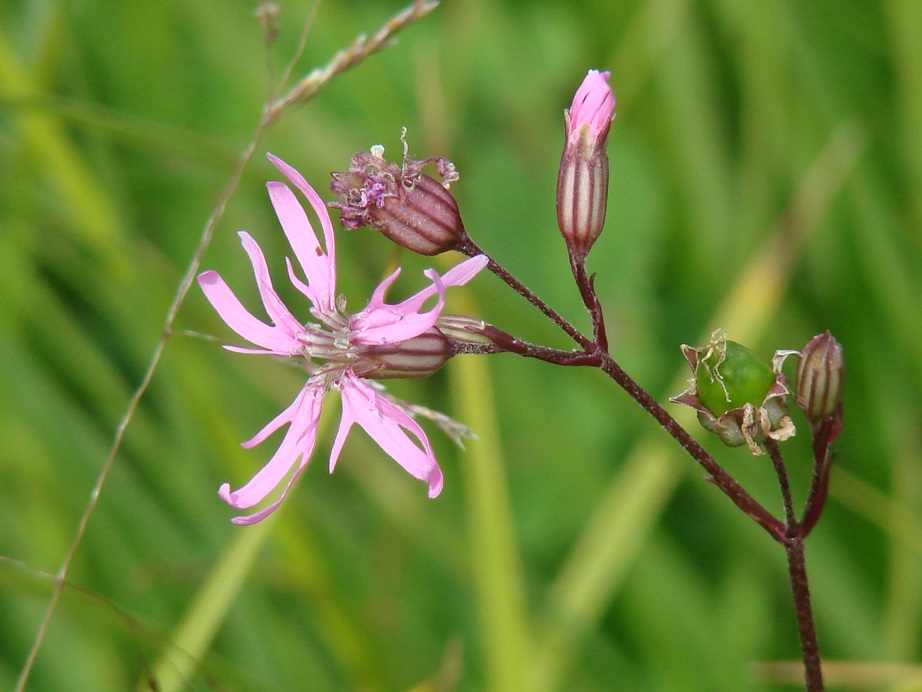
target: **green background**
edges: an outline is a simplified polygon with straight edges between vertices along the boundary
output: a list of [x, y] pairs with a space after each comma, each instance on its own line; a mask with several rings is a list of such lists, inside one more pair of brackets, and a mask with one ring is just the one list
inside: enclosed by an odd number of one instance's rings
[[[454, 187], [471, 237], [580, 328], [589, 328], [555, 223], [555, 180], [563, 138], [561, 114], [588, 68], [609, 69], [619, 111], [610, 136], [611, 188], [606, 229], [588, 257], [606, 313], [612, 353], [661, 402], [684, 387], [680, 343], [700, 344], [718, 326], [766, 358], [828, 328], [844, 345], [848, 365], [845, 416], [826, 514], [806, 544], [820, 640], [831, 682], [919, 690], [922, 668], [881, 666], [919, 662], [922, 577], [922, 2], [681, 0], [581, 1], [450, 0], [304, 106], [287, 110], [257, 145], [202, 264], [218, 270], [255, 310], [259, 300], [235, 231], [245, 227], [263, 247], [280, 286], [287, 249], [263, 186], [278, 175], [262, 155], [269, 150], [296, 166], [327, 197], [328, 174], [376, 142], [398, 155], [400, 126], [408, 126], [411, 154], [452, 158], [462, 176]], [[646, 414], [598, 371], [559, 368], [506, 355], [458, 358], [429, 380], [393, 383], [393, 393], [468, 422], [480, 435], [463, 453], [425, 422], [446, 476], [445, 491], [434, 501], [359, 430], [352, 435], [334, 476], [325, 471], [333, 414], [315, 459], [273, 522], [237, 529], [215, 491], [223, 481], [239, 486], [270, 456], [278, 437], [249, 452], [238, 447], [295, 397], [304, 375], [275, 361], [228, 353], [218, 343], [240, 343], [193, 286], [173, 326], [218, 338], [173, 334], [130, 426], [76, 555], [28, 684], [34, 690], [121, 690], [158, 681], [159, 689], [339, 689], [548, 689], [683, 690], [783, 689], [783, 679], [797, 681], [799, 652], [782, 550], [716, 491]], [[295, 48], [310, 5], [281, 2], [280, 34], [268, 57], [251, 1], [130, 2], [0, 2], [0, 605], [0, 689], [15, 686], [63, 562], [129, 400], [148, 366], [170, 303], [220, 192], [254, 133], [265, 99]], [[396, 258], [405, 266], [394, 297], [423, 286], [422, 270], [443, 261], [395, 254], [385, 238], [363, 232], [338, 235], [340, 287], [356, 311]], [[318, 7], [295, 80], [400, 10], [400, 2], [328, 0]], [[525, 339], [569, 349], [567, 339], [495, 278], [484, 274], [448, 302]], [[774, 512], [781, 508], [768, 462], [701, 438], [723, 465]], [[800, 503], [810, 471], [806, 425], [784, 447]], [[695, 417], [671, 404], [667, 407], [691, 428]], [[292, 310], [307, 319], [306, 307], [288, 290]], [[792, 672], [756, 664], [792, 661]]]

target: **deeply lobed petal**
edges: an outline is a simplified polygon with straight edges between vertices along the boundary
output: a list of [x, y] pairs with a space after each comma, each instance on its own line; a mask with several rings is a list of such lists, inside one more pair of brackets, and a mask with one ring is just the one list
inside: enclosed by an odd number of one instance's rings
[[262, 301], [267, 313], [277, 327], [293, 338], [304, 329], [300, 322], [288, 309], [281, 300], [274, 289], [265, 259], [260, 247], [248, 233], [240, 231], [238, 234], [241, 239], [242, 244], [250, 259]]
[[[343, 409], [341, 423], [331, 451], [330, 468], [332, 473], [352, 425], [358, 423], [379, 446], [413, 477], [427, 482], [429, 487], [428, 494], [430, 498], [436, 497], [442, 490], [443, 476], [425, 432], [405, 411], [383, 397], [371, 387], [348, 370], [340, 380]], [[409, 431], [423, 447], [418, 446], [405, 431]]]
[[[290, 223], [288, 227], [282, 222], [283, 228], [295, 253], [305, 272], [316, 299], [311, 298], [317, 308], [328, 314], [335, 309], [336, 270], [335, 261], [335, 238], [332, 222], [325, 204], [320, 196], [298, 171], [274, 155], [268, 154], [269, 159], [308, 200], [320, 223], [323, 234], [326, 253], [320, 248], [317, 238], [303, 208], [290, 191], [285, 195], [280, 189], [288, 189], [281, 183], [270, 184], [270, 195], [276, 194]], [[274, 207], [277, 201], [273, 198]], [[277, 214], [280, 207], [276, 206]]]
[[[399, 304], [392, 305], [384, 302], [384, 295], [397, 276], [399, 269], [384, 280], [375, 291], [365, 309], [356, 315], [351, 326], [355, 333], [352, 338], [355, 343], [368, 344], [385, 344], [411, 339], [423, 333], [434, 325], [444, 306], [445, 288], [465, 285], [488, 264], [487, 256], [479, 255], [457, 265], [440, 277], [434, 270], [428, 269], [424, 273], [433, 283]], [[434, 296], [438, 298], [436, 306], [423, 313], [419, 312], [426, 300]]]
[[326, 313], [333, 312], [335, 303], [335, 256], [332, 249], [327, 255], [321, 247], [305, 211], [295, 195], [283, 182], [268, 182], [267, 189], [274, 209], [285, 234], [307, 278], [307, 289], [298, 286], [318, 310]]
[[299, 345], [293, 334], [283, 327], [267, 325], [252, 315], [243, 305], [216, 271], [206, 271], [198, 275], [198, 282], [208, 300], [228, 326], [242, 337], [274, 354], [287, 355]]
[[255, 474], [251, 480], [238, 490], [231, 492], [229, 484], [222, 485], [218, 495], [231, 506], [237, 509], [247, 509], [261, 502], [275, 490], [297, 464], [297, 469], [288, 481], [280, 497], [266, 508], [252, 515], [236, 517], [232, 521], [239, 525], [249, 525], [260, 521], [278, 508], [297, 479], [306, 467], [314, 448], [324, 392], [323, 386], [309, 380], [292, 404], [270, 422], [254, 438], [242, 444], [247, 449], [261, 442], [288, 422], [289, 427], [279, 447], [266, 465]]

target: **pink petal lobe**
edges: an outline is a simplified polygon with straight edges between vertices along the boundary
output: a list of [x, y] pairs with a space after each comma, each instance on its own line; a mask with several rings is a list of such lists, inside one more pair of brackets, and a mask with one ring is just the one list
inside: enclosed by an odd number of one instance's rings
[[[424, 273], [433, 283], [399, 304], [391, 305], [384, 302], [384, 294], [396, 278], [396, 272], [383, 281], [375, 291], [367, 307], [355, 317], [351, 326], [355, 333], [352, 338], [355, 343], [366, 344], [388, 344], [412, 339], [432, 327], [440, 315], [444, 305], [445, 288], [465, 285], [488, 264], [487, 256], [479, 255], [455, 266], [442, 277], [432, 269], [427, 269]], [[427, 312], [419, 312], [425, 301], [434, 296], [438, 297], [437, 304]]]
[[[429, 498], [435, 498], [442, 490], [443, 477], [427, 437], [419, 424], [404, 411], [347, 371], [340, 380], [340, 385], [343, 404], [342, 420], [331, 452], [330, 467], [332, 473], [352, 424], [358, 423], [380, 447], [413, 477], [429, 482]], [[405, 431], [409, 432], [422, 444], [421, 449]]]
[[[466, 284], [488, 265], [489, 259], [484, 255], [478, 255], [460, 263], [448, 271], [440, 278], [441, 284], [444, 288], [458, 287]], [[426, 287], [413, 296], [400, 303], [401, 308], [412, 311], [418, 310], [426, 300], [439, 292], [439, 288], [433, 278], [434, 270], [428, 269], [423, 273], [434, 282], [430, 286]]]
[[228, 326], [240, 336], [272, 353], [286, 355], [294, 348], [298, 347], [298, 342], [281, 328], [269, 326], [253, 316], [243, 305], [216, 271], [207, 271], [200, 274], [197, 278], [200, 286], [208, 300]]
[[266, 154], [270, 161], [304, 194], [320, 221], [324, 237], [324, 244], [330, 259], [331, 275], [330, 285], [335, 289], [335, 237], [331, 219], [325, 203], [319, 195], [298, 171], [277, 157], [271, 154]]
[[233, 523], [246, 525], [257, 522], [278, 508], [297, 479], [306, 467], [315, 445], [318, 422], [322, 405], [322, 392], [309, 382], [291, 405], [243, 446], [251, 447], [267, 438], [270, 434], [286, 423], [290, 423], [289, 428], [276, 452], [263, 468], [255, 474], [251, 480], [237, 491], [231, 491], [229, 484], [222, 485], [218, 495], [231, 506], [237, 509], [247, 509], [262, 501], [277, 488], [297, 464], [297, 469], [288, 481], [280, 497], [270, 505], [259, 512], [249, 516], [235, 518]]
[[264, 256], [261, 249], [254, 239], [246, 232], [239, 232], [241, 242], [251, 261], [261, 298], [267, 313], [275, 325], [293, 338], [303, 330], [303, 325], [294, 317], [275, 292]]
[[367, 304], [366, 309], [376, 310], [387, 305], [384, 300], [386, 294], [389, 289], [397, 279], [401, 272], [401, 268], [399, 267], [388, 276], [377, 286]]
[[284, 232], [293, 250], [307, 277], [307, 282], [311, 292], [305, 293], [318, 309], [325, 311], [333, 311], [335, 295], [335, 269], [333, 253], [325, 254], [321, 248], [305, 211], [294, 194], [285, 184], [278, 182], [269, 182], [267, 186], [271, 201]]

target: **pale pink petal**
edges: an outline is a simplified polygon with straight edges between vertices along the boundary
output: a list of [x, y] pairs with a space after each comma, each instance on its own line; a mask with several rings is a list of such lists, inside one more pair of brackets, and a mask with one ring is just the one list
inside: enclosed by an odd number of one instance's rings
[[476, 255], [456, 265], [447, 271], [441, 278], [443, 285], [447, 288], [461, 286], [466, 284], [488, 265], [490, 259], [485, 255]]
[[[460, 263], [441, 276], [441, 283], [444, 289], [465, 285], [487, 266], [489, 259], [484, 255], [478, 255]], [[434, 270], [428, 269], [423, 273], [434, 282], [398, 305], [400, 309], [410, 312], [416, 312], [428, 298], [437, 294], [439, 290], [432, 277]]]
[[[236, 353], [258, 355], [281, 355], [279, 352], [265, 349], [259, 349], [242, 347], [230, 345], [223, 345], [222, 347], [227, 350]], [[292, 355], [292, 351], [289, 351], [286, 355]]]
[[383, 280], [374, 291], [365, 309], [373, 311], [383, 306], [387, 305], [384, 300], [386, 294], [389, 289], [397, 279], [402, 271], [399, 266], [394, 272]]
[[588, 125], [591, 136], [596, 137], [610, 128], [616, 103], [614, 95], [608, 83], [610, 72], [600, 72], [596, 70], [590, 70], [575, 94], [569, 113], [568, 128], [570, 132], [576, 134], [583, 124]]
[[274, 354], [287, 355], [299, 345], [292, 335], [280, 328], [267, 325], [255, 317], [246, 309], [216, 271], [206, 271], [198, 275], [198, 282], [206, 297], [221, 317], [231, 329], [244, 338]]
[[[322, 283], [327, 284], [322, 288], [314, 282], [322, 280], [311, 275], [294, 245], [295, 252], [308, 274], [308, 281], [319, 293], [330, 298], [329, 309], [333, 309], [335, 298], [336, 275], [335, 258], [335, 237], [332, 223], [329, 213], [323, 200], [298, 171], [274, 155], [268, 153], [269, 160], [304, 194], [317, 216], [320, 222], [323, 233], [328, 265], [324, 274], [325, 278]], [[317, 243], [312, 228], [310, 234], [313, 239], [313, 243]], [[318, 305], [322, 310], [326, 307]], [[314, 248], [315, 255], [318, 250]]]
[[280, 497], [269, 506], [256, 514], [246, 517], [238, 517], [233, 520], [235, 524], [250, 524], [260, 520], [276, 509], [287, 495], [294, 482], [304, 470], [313, 451], [316, 440], [317, 428], [322, 406], [323, 390], [309, 382], [290, 406], [243, 446], [251, 447], [267, 438], [270, 434], [286, 423], [290, 423], [289, 428], [276, 452], [266, 465], [245, 485], [237, 491], [231, 491], [229, 484], [222, 485], [218, 495], [231, 506], [237, 509], [247, 509], [259, 503], [275, 490], [297, 464], [297, 469], [286, 485]]
[[335, 295], [335, 273], [334, 258], [324, 253], [317, 240], [312, 227], [304, 209], [294, 194], [285, 184], [278, 182], [269, 182], [267, 188], [276, 214], [294, 252], [306, 275], [309, 288], [305, 293], [314, 305], [319, 309], [326, 312], [333, 310]]
[[298, 411], [303, 405], [305, 398], [308, 394], [310, 384], [310, 380], [302, 389], [289, 406], [278, 414], [251, 438], [241, 443], [241, 447], [245, 449], [251, 449], [264, 441], [283, 426], [293, 421]]
[[[339, 380], [343, 405], [342, 420], [331, 451], [330, 468], [332, 473], [352, 425], [358, 423], [380, 447], [412, 476], [428, 482], [430, 499], [435, 497], [442, 491], [443, 477], [425, 432], [406, 412], [384, 398], [366, 383], [348, 372]], [[409, 431], [422, 445], [422, 450], [404, 431]]]
[[404, 309], [402, 304], [390, 305], [384, 302], [384, 294], [399, 274], [399, 269], [388, 277], [379, 285], [365, 309], [356, 315], [350, 324], [351, 335], [350, 340], [357, 344], [372, 344], [381, 345], [403, 341], [413, 338], [430, 328], [436, 321], [444, 305], [444, 291], [440, 291], [438, 302], [432, 310], [422, 314]]
[[[396, 278], [396, 272], [383, 281], [375, 291], [366, 308], [356, 316], [351, 325], [354, 334], [352, 338], [353, 342], [361, 344], [383, 344], [399, 342], [414, 338], [434, 325], [444, 306], [445, 288], [466, 284], [488, 264], [488, 258], [482, 254], [458, 264], [441, 277], [433, 269], [427, 269], [424, 273], [433, 283], [399, 304], [391, 305], [384, 302], [384, 294]], [[433, 296], [438, 296], [437, 304], [430, 310], [424, 313], [419, 312], [424, 302]]]
[[274, 289], [265, 259], [260, 247], [252, 237], [246, 232], [239, 232], [242, 244], [250, 259], [254, 272], [261, 298], [267, 313], [275, 325], [294, 338], [299, 333], [303, 331], [303, 325], [288, 309], [281, 300]]
[[351, 339], [352, 343], [384, 345], [412, 339], [432, 327], [439, 317], [444, 306], [444, 292], [437, 274], [433, 271], [434, 282], [438, 285], [437, 303], [432, 309], [424, 313], [405, 311], [401, 305], [393, 306], [386, 305], [371, 311], [367, 309], [355, 317], [350, 327], [353, 332]]
[[309, 285], [305, 283], [295, 274], [293, 266], [289, 258], [285, 258], [289, 279], [294, 287], [307, 297], [313, 303], [314, 290]]

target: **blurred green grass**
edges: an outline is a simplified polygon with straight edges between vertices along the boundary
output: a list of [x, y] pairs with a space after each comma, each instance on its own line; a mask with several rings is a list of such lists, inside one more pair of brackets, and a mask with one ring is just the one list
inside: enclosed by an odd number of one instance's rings
[[[463, 175], [455, 190], [470, 234], [557, 309], [587, 327], [553, 218], [562, 111], [587, 68], [610, 69], [619, 106], [611, 137], [612, 179], [607, 228], [591, 254], [616, 358], [661, 400], [674, 393], [682, 342], [695, 342], [727, 316], [765, 357], [829, 328], [845, 346], [848, 362], [846, 414], [827, 513], [807, 545], [821, 646], [829, 661], [917, 663], [922, 655], [922, 396], [922, 5], [914, 0], [741, 3], [734, 0], [535, 1], [449, 1], [304, 107], [288, 112], [261, 143], [205, 259], [253, 304], [256, 294], [234, 231], [245, 227], [260, 241], [276, 273], [287, 250], [263, 187], [275, 174], [260, 154], [270, 150], [295, 165], [318, 187], [354, 153], [378, 142], [397, 153], [400, 127], [408, 126], [412, 154], [450, 156]], [[483, 440], [461, 453], [430, 430], [446, 475], [446, 490], [434, 502], [359, 432], [350, 440], [335, 476], [326, 475], [323, 447], [255, 556], [237, 555], [242, 538], [215, 492], [222, 481], [243, 482], [269, 452], [238, 447], [298, 391], [296, 371], [227, 352], [206, 340], [174, 335], [126, 438], [31, 676], [29, 690], [129, 689], [165, 658], [167, 668], [183, 658], [178, 629], [197, 593], [211, 610], [218, 630], [186, 674], [193, 689], [513, 689], [518, 682], [540, 689], [774, 689], [753, 676], [751, 663], [799, 658], [781, 551], [705, 482], [696, 466], [666, 445], [652, 423], [598, 373], [561, 370], [504, 356], [457, 362], [427, 381], [397, 384], [395, 392], [479, 425]], [[0, 4], [0, 549], [0, 580], [0, 689], [12, 688], [33, 640], [56, 573], [122, 414], [148, 362], [169, 303], [216, 198], [255, 127], [271, 81], [252, 2], [39, 2]], [[328, 0], [319, 6], [298, 74], [304, 74], [402, 8], [401, 2]], [[525, 338], [567, 346], [530, 308], [491, 277], [481, 277], [461, 307]], [[393, 257], [388, 243], [364, 233], [339, 235], [341, 288], [357, 306]], [[771, 508], [777, 503], [767, 466], [707, 440], [708, 447]], [[175, 326], [230, 339], [229, 332], [194, 289]], [[308, 4], [284, 3], [272, 74], [292, 55]], [[207, 590], [223, 557], [245, 567], [237, 596]], [[760, 283], [731, 294], [768, 246], [778, 253]], [[400, 290], [413, 290], [429, 260], [405, 255]]]

